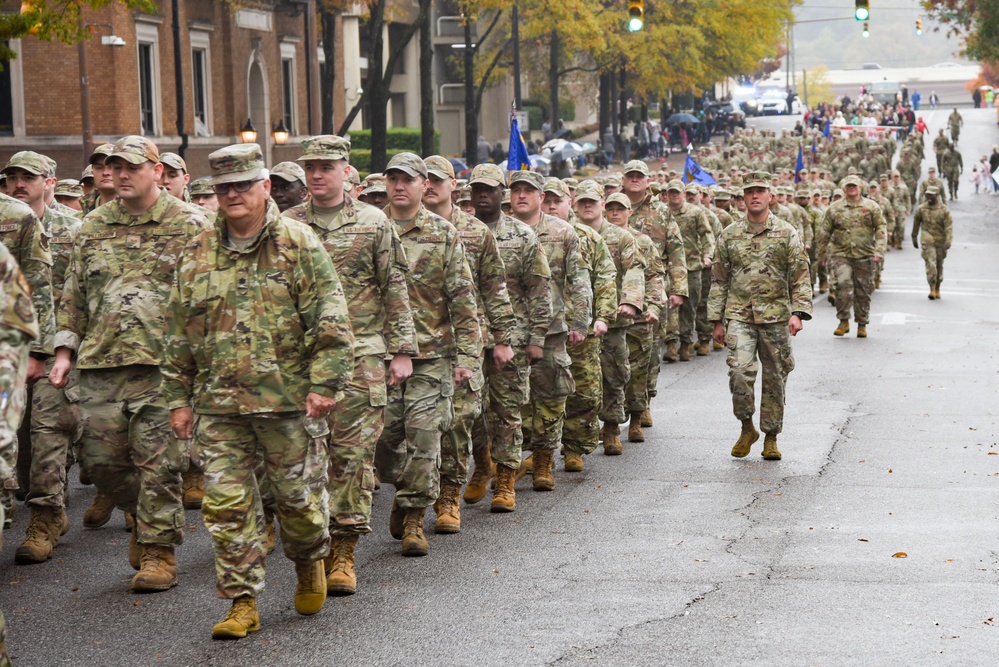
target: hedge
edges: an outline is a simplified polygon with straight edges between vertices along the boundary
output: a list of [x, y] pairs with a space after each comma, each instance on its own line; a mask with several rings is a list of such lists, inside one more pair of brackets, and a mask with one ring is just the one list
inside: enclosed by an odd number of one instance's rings
[[[361, 173], [370, 173], [371, 169], [371, 150], [367, 148], [360, 149], [356, 149], [352, 147], [350, 155], [350, 164]], [[398, 153], [407, 152], [408, 149], [386, 149], [386, 162]], [[418, 150], [408, 152], [419, 152]]]
[[[395, 153], [407, 151], [418, 154], [422, 152], [420, 128], [391, 128], [386, 131], [386, 139], [387, 153], [389, 157]], [[365, 160], [370, 160], [371, 137], [371, 129], [349, 131], [352, 149], [351, 154], [351, 162], [354, 166], [358, 166], [355, 162], [354, 156], [358, 149], [367, 150], [369, 155]], [[434, 130], [434, 152], [440, 154], [440, 131]]]

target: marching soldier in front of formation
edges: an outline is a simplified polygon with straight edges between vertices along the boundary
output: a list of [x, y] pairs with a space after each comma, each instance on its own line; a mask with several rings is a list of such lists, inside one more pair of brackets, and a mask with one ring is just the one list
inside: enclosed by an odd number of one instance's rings
[[417, 355], [413, 360], [413, 374], [403, 383], [390, 388], [385, 415], [385, 425], [376, 449], [376, 466], [382, 479], [395, 485], [396, 492], [390, 517], [390, 534], [401, 541], [403, 556], [427, 556], [429, 548], [423, 529], [424, 511], [436, 501], [440, 492], [440, 459], [443, 434], [450, 429], [454, 418], [453, 398], [455, 386], [469, 382], [480, 361], [482, 346], [473, 280], [457, 230], [447, 221], [426, 209], [422, 202], [428, 179], [426, 163], [414, 153], [403, 152], [392, 157], [385, 170], [390, 203], [386, 213], [392, 219], [401, 239], [409, 265], [407, 282], [416, 335]]
[[484, 497], [495, 473], [495, 485], [490, 511], [502, 513], [514, 512], [516, 506], [515, 477], [520, 466], [523, 440], [522, 407], [528, 402], [530, 368], [543, 358], [546, 335], [552, 320], [551, 274], [547, 258], [530, 226], [502, 212], [506, 180], [505, 172], [496, 164], [478, 164], [472, 171], [469, 180], [476, 217], [484, 223], [494, 235], [503, 263], [507, 288], [515, 318], [515, 324], [511, 340], [515, 356], [504, 365], [485, 364], [486, 386], [484, 409], [487, 419], [488, 439], [474, 439], [473, 444], [474, 469], [463, 496], [466, 503], [475, 504]]
[[129, 563], [138, 571], [130, 585], [134, 592], [163, 591], [177, 584], [175, 550], [182, 540], [181, 478], [189, 448], [171, 431], [169, 409], [161, 392], [163, 336], [168, 319], [166, 309], [178, 257], [188, 241], [208, 227], [207, 221], [190, 206], [161, 190], [158, 184], [162, 168], [157, 147], [148, 138], [132, 135], [117, 141], [109, 158], [118, 197], [87, 215], [80, 229], [60, 304], [55, 345], [57, 358], [48, 378], [56, 388], [65, 388], [75, 355], [80, 381], [82, 431], [81, 467], [87, 469], [98, 490], [124, 511], [137, 515], [128, 551]]
[[963, 159], [961, 155], [957, 150], [954, 143], [950, 143], [941, 160], [941, 171], [947, 183], [947, 191], [951, 200], [958, 200], [957, 194], [960, 183], [960, 177], [963, 172]]
[[454, 403], [454, 422], [442, 441], [441, 466], [441, 493], [434, 506], [437, 517], [435, 533], [455, 533], [460, 531], [460, 495], [467, 476], [467, 463], [474, 439], [485, 440], [487, 436], [484, 422], [482, 390], [485, 384], [484, 364], [491, 364], [501, 369], [513, 358], [514, 352], [510, 343], [515, 324], [513, 310], [507, 289], [503, 263], [495, 238], [487, 226], [473, 216], [465, 213], [452, 203], [452, 196], [457, 184], [451, 163], [441, 155], [427, 157], [428, 185], [424, 195], [424, 205], [433, 213], [451, 222], [458, 231], [472, 277], [484, 350], [489, 352], [478, 363], [470, 380], [455, 386]]
[[937, 175], [937, 170], [931, 166], [928, 169], [928, 173], [927, 177], [919, 186], [917, 204], [925, 203], [925, 192], [928, 187], [935, 186], [938, 190], [940, 200], [946, 203], [947, 199], [947, 189], [943, 181]]
[[553, 315], [545, 340], [543, 357], [530, 369], [530, 401], [522, 408], [525, 448], [533, 450], [533, 487], [537, 492], [554, 490], [553, 461], [554, 453], [561, 441], [566, 399], [576, 388], [570, 372], [571, 361], [566, 345], [577, 345], [585, 339], [592, 315], [592, 293], [587, 270], [581, 255], [579, 239], [570, 224], [542, 212], [544, 178], [536, 171], [515, 171], [510, 178], [511, 204], [515, 217], [530, 227], [535, 233], [550, 266]]
[[955, 107], [952, 112], [948, 117], [948, 124], [953, 144], [957, 144], [959, 139], [960, 132], [963, 126], [963, 118]]
[[[66, 511], [66, 458], [80, 430], [78, 373], [73, 371], [65, 389], [55, 389], [45, 376], [41, 377], [29, 388], [28, 399], [32, 405], [30, 416], [31, 442], [22, 443], [30, 460], [26, 503], [31, 512], [25, 539], [15, 553], [15, 561], [21, 563], [36, 563], [48, 560], [60, 538], [69, 529]], [[55, 181], [55, 170], [45, 156], [31, 151], [21, 151], [12, 156], [3, 170], [13, 197], [28, 205], [44, 226], [53, 262], [51, 269], [54, 307], [58, 309], [67, 270], [71, 259], [74, 241], [81, 220], [57, 212], [44, 204], [44, 190], [48, 181]], [[46, 363], [46, 371], [51, 371], [53, 359]]]
[[285, 555], [294, 562], [297, 581], [294, 603], [298, 614], [313, 615], [322, 609], [327, 590], [323, 564], [330, 545], [327, 485], [329, 417], [353, 371], [353, 342], [343, 291], [332, 263], [316, 235], [305, 226], [284, 218], [269, 197], [270, 184], [259, 145], [249, 142], [214, 151], [208, 158], [221, 208], [213, 226], [189, 242], [177, 259], [176, 281], [170, 298], [161, 394], [170, 410], [170, 426], [181, 441], [195, 437], [197, 458], [204, 464], [206, 486], [202, 514], [214, 546], [218, 597], [233, 601], [227, 616], [212, 628], [213, 639], [241, 638], [261, 627], [255, 601], [264, 588], [263, 507], [256, 472], [261, 457], [267, 489], [273, 497]]
[[936, 159], [936, 169], [942, 169], [942, 158], [947, 149], [949, 142], [944, 134], [945, 130], [941, 128], [936, 138], [934, 138], [933, 144], [933, 148]]
[[[304, 139], [299, 164], [286, 163], [285, 173], [294, 174], [301, 171], [311, 193], [310, 200], [284, 211], [285, 216], [311, 226], [330, 256], [344, 292], [354, 341], [354, 361], [351, 379], [346, 383], [330, 421], [331, 432], [329, 477], [331, 553], [326, 562], [328, 592], [337, 596], [356, 592], [355, 548], [361, 535], [369, 534], [375, 476], [374, 461], [376, 446], [383, 430], [388, 387], [398, 386], [412, 374], [412, 358], [416, 353], [414, 326], [405, 275], [408, 270], [406, 256], [395, 228], [381, 211], [353, 200], [344, 190], [350, 147], [349, 140], [331, 134]], [[275, 184], [285, 179], [270, 173], [272, 200]], [[386, 371], [385, 358], [391, 358]]]
[[953, 239], [953, 225], [951, 215], [946, 205], [939, 200], [939, 194], [935, 186], [931, 186], [926, 189], [926, 203], [920, 205], [914, 217], [912, 236], [913, 247], [919, 248], [920, 239], [922, 243], [921, 254], [924, 260], [926, 276], [930, 289], [928, 298], [932, 300], [941, 298], [939, 289], [943, 278], [943, 264]]
[[849, 318], [852, 310], [858, 326], [857, 338], [866, 338], [869, 319], [871, 296], [874, 290], [875, 265], [882, 260], [886, 249], [886, 223], [880, 208], [874, 201], [861, 196], [862, 180], [857, 176], [848, 176], [843, 182], [845, 198], [830, 205], [825, 214], [817, 236], [818, 255], [824, 262], [828, 261], [829, 269], [835, 289], [835, 302], [839, 324], [833, 335], [842, 336], [850, 331]]
[[782, 431], [786, 380], [795, 365], [789, 339], [802, 329], [802, 320], [811, 319], [811, 289], [807, 255], [794, 227], [770, 214], [768, 206], [770, 196], [769, 174], [757, 172], [749, 175], [743, 192], [747, 203], [747, 219], [738, 221], [723, 231], [712, 271], [712, 281], [709, 299], [709, 317], [713, 323], [713, 339], [727, 346], [730, 384], [734, 414], [742, 423], [742, 431], [730, 454], [735, 457], [746, 457], [759, 435], [753, 423], [755, 408], [754, 388], [758, 369], [762, 364], [760, 428], [765, 434], [763, 459], [778, 460], [782, 457], [777, 445], [777, 435]]

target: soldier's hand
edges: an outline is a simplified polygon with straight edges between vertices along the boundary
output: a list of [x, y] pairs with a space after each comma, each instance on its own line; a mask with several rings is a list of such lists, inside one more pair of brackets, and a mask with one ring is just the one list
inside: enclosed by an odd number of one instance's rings
[[607, 324], [603, 321], [598, 319], [594, 321], [593, 326], [594, 335], [597, 337], [604, 335], [608, 330]]
[[311, 418], [315, 419], [324, 418], [333, 410], [336, 402], [334, 398], [328, 397], [312, 392], [307, 395], [306, 404], [306, 415]]
[[881, 262], [882, 261], [882, 257], [881, 256], [876, 254], [872, 257], [872, 261], [875, 263]]
[[59, 348], [56, 353], [56, 358], [49, 376], [49, 382], [56, 388], [62, 389], [66, 384], [68, 379], [68, 375], [72, 367], [71, 351], [66, 348]]
[[631, 305], [627, 304], [621, 304], [618, 309], [618, 314], [622, 316], [630, 318], [636, 318], [639, 314], [638, 309]]
[[653, 311], [648, 311], [643, 318], [645, 322], [649, 324], [653, 324], [659, 321], [659, 317]]
[[472, 377], [473, 373], [472, 369], [468, 369], [458, 366], [454, 367], [454, 382], [456, 385], [464, 382], [468, 380]]
[[712, 261], [710, 257], [704, 257], [702, 261], [703, 264], [705, 268], [710, 268], [712, 264]]
[[668, 308], [672, 309], [681, 307], [684, 301], [684, 297], [680, 295], [670, 295], [668, 302]]
[[789, 332], [791, 336], [796, 336], [797, 333], [802, 330], [803, 324], [800, 318], [796, 315], [792, 315], [789, 319], [788, 324]]
[[410, 356], [405, 354], [395, 354], [389, 365], [389, 372], [388, 385], [393, 387], [401, 384], [407, 380], [412, 374], [413, 370], [412, 360]]
[[494, 365], [497, 369], [501, 369], [513, 358], [514, 354], [513, 348], [509, 345], [503, 344], [496, 344], [493, 348], [492, 356]]
[[724, 345], [725, 341], [725, 328], [721, 321], [714, 323], [712, 335], [713, 341], [720, 345]]
[[543, 348], [535, 345], [528, 345], [526, 349], [526, 354], [529, 365], [533, 365], [543, 359]]
[[570, 331], [568, 337], [570, 345], [577, 345], [585, 340], [585, 335], [575, 331]]
[[30, 385], [34, 384], [37, 380], [45, 376], [45, 362], [30, 356], [28, 361], [27, 384]]
[[913, 236], [912, 239], [913, 247], [917, 249], [919, 248], [918, 240], [916, 236]]
[[190, 440], [193, 436], [193, 412], [190, 407], [174, 408], [170, 414], [170, 424], [176, 436], [182, 440]]

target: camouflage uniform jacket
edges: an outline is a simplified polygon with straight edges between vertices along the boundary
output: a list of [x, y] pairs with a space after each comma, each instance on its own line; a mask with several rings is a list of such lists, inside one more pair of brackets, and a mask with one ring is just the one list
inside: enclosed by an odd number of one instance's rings
[[419, 359], [457, 358], [457, 366], [467, 369], [475, 369], [482, 351], [482, 339], [478, 323], [478, 313], [472, 276], [456, 229], [447, 221], [421, 206], [415, 218], [409, 221], [395, 221], [409, 264], [407, 280], [416, 333]]
[[504, 265], [494, 236], [487, 226], [476, 218], [453, 206], [450, 220], [458, 231], [472, 275], [478, 309], [479, 322], [483, 338], [483, 347], [491, 348], [498, 344], [510, 345], [515, 324], [515, 318], [510, 296], [507, 289]]
[[813, 221], [804, 208], [799, 205], [795, 202], [790, 202], [785, 205], [792, 212], [793, 221], [793, 225], [799, 233], [799, 237], [805, 246], [811, 246], [814, 232], [813, 225]]
[[[708, 206], [709, 210], [718, 218], [722, 230], [733, 222], [734, 219], [730, 212], [714, 206]], [[720, 236], [720, 232], [716, 237], [717, 242], [717, 236]]]
[[879, 206], [886, 221], [887, 229], [894, 229], [895, 212], [890, 200], [886, 197], [880, 194], [876, 196], [869, 196], [869, 198], [874, 200]]
[[812, 298], [808, 259], [800, 239], [792, 226], [770, 214], [759, 232], [751, 232], [747, 222], [739, 221], [725, 230], [718, 248], [718, 255], [712, 267], [712, 277], [708, 303], [708, 320], [714, 322], [725, 320], [734, 320], [756, 324], [773, 324], [787, 321], [792, 314], [799, 314], [802, 319], [810, 319]]
[[517, 347], [530, 345], [542, 347], [553, 316], [552, 296], [550, 287], [551, 275], [546, 255], [540, 248], [536, 234], [528, 225], [506, 214], [501, 214], [495, 223], [485, 223], [495, 237], [504, 268], [507, 287], [514, 313], [515, 323], [511, 344]]
[[548, 334], [564, 333], [571, 330], [585, 336], [588, 331], [592, 312], [593, 293], [589, 282], [588, 269], [582, 258], [579, 239], [572, 227], [566, 222], [542, 212], [538, 223], [532, 228], [547, 258], [551, 274], [550, 289], [552, 294], [553, 318], [548, 329]]
[[692, 205], [684, 201], [682, 205], [676, 212], [669, 208], [670, 215], [676, 223], [683, 239], [687, 271], [704, 269], [703, 258], [712, 258], [715, 250], [715, 239], [711, 229], [710, 223], [703, 209]]
[[215, 228], [203, 231], [184, 248], [177, 263], [176, 279], [169, 302], [162, 393], [170, 409], [192, 405], [198, 414], [247, 414], [296, 412], [304, 409], [308, 392], [334, 398], [353, 374], [353, 338], [344, 294], [332, 262], [317, 236], [307, 226], [282, 217], [274, 201], [268, 201], [265, 221], [259, 236], [243, 252], [229, 247], [224, 215], [218, 216]]
[[862, 197], [857, 203], [851, 203], [846, 198], [831, 204], [823, 217], [822, 223], [817, 231], [816, 240], [819, 256], [824, 257], [828, 248], [830, 255], [856, 259], [869, 258], [876, 255], [883, 257], [885, 252], [887, 243], [886, 230], [886, 221], [879, 206], [874, 201]]
[[308, 201], [285, 211], [282, 215], [308, 225], [316, 233], [332, 260], [345, 296], [354, 338], [354, 357], [374, 355], [416, 354], [415, 328], [405, 276], [409, 269], [406, 256], [394, 226], [379, 209], [356, 201], [345, 194], [343, 208], [331, 224], [315, 217], [312, 201]]
[[628, 224], [635, 230], [648, 236], [655, 246], [660, 258], [660, 263], [665, 263], [667, 271], [665, 286], [669, 294], [687, 297], [689, 293], [687, 281], [687, 263], [684, 239], [676, 222], [670, 214], [667, 206], [650, 194], [641, 203], [634, 207]]
[[72, 259], [73, 247], [82, 222], [79, 218], [64, 215], [51, 207], [47, 207], [42, 219], [42, 223], [49, 238], [49, 247], [52, 257], [52, 275], [53, 297], [55, 312], [58, 312], [65, 282], [65, 278]]
[[952, 217], [947, 207], [939, 201], [932, 206], [928, 203], [921, 204], [917, 210], [913, 220], [912, 238], [921, 237], [925, 245], [928, 239], [938, 245], [942, 244], [945, 249], [951, 247], [953, 232]]
[[57, 213], [82, 220], [84, 213], [65, 205], [57, 201], [53, 201], [52, 203], [47, 205], [47, 207], [53, 210]]
[[[640, 313], [644, 311], [645, 279], [645, 259], [639, 253], [635, 237], [629, 230], [615, 225], [602, 219], [599, 232], [607, 247], [616, 270], [616, 298], [618, 305], [631, 305]], [[629, 326], [635, 322], [632, 318], [616, 315], [610, 320], [605, 320], [609, 328], [621, 328]]]
[[[13, 254], [4, 245], [0, 243], [0, 284], [4, 288], [0, 294], [0, 324], [5, 328], [11, 328], [22, 332], [33, 340], [38, 338], [40, 331], [31, 298], [31, 289]], [[9, 386], [5, 384], [1, 389], [8, 390]], [[1, 472], [0, 479], [6, 479]], [[4, 457], [0, 457], [1, 465]]]
[[941, 154], [947, 150], [949, 141], [944, 134], [938, 134], [938, 136], [934, 139], [933, 144], [933, 149], [936, 154]]
[[919, 186], [917, 202], [921, 203], [925, 202], [925, 193], [927, 187], [934, 186], [938, 188], [938, 197], [940, 201], [945, 202], [947, 201], [947, 187], [939, 177], [929, 177], [922, 182]]
[[645, 288], [643, 313], [652, 312], [662, 319], [667, 309], [667, 300], [668, 296], [665, 289], [665, 268], [653, 241], [649, 236], [632, 227], [628, 231], [633, 234], [636, 242], [636, 252], [644, 269], [644, 282]]
[[[608, 247], [601, 235], [588, 226], [570, 218], [570, 223], [579, 237], [581, 254], [586, 265], [593, 297], [592, 320], [599, 320], [609, 325], [615, 318], [618, 305], [617, 279], [617, 271]], [[592, 333], [592, 325], [588, 332]]]
[[77, 367], [81, 369], [107, 369], [135, 364], [156, 366], [161, 364], [163, 339], [166, 328], [166, 309], [174, 281], [178, 257], [190, 240], [209, 227], [207, 221], [190, 206], [163, 191], [151, 208], [139, 216], [130, 215], [117, 199], [86, 215], [78, 233], [60, 304], [55, 346], [77, 350]]
[[905, 183], [900, 180], [899, 183], [892, 185], [892, 195], [890, 199], [897, 216], [904, 216], [910, 209], [911, 201], [910, 192]]
[[54, 352], [53, 339], [56, 329], [56, 319], [52, 288], [52, 259], [48, 244], [48, 237], [42, 223], [28, 206], [22, 202], [6, 195], [0, 195], [0, 239], [13, 256], [29, 285], [31, 298], [40, 334], [33, 339], [30, 349], [33, 354], [50, 355]]
[[723, 228], [719, 218], [710, 207], [702, 205], [697, 205], [705, 214], [707, 216], [712, 233], [715, 239], [719, 236]]

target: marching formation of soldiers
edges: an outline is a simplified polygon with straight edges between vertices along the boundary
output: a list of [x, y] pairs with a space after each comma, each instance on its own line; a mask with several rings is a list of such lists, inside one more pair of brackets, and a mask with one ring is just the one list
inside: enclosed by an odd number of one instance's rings
[[[261, 628], [256, 600], [264, 585], [265, 561], [279, 541], [296, 572], [295, 609], [304, 616], [320, 612], [327, 595], [350, 595], [358, 589], [354, 555], [360, 537], [371, 532], [372, 493], [384, 482], [395, 487], [388, 528], [406, 557], [429, 554], [424, 515], [433, 507], [435, 533], [461, 532], [461, 502], [474, 506], [491, 493], [490, 512], [516, 512], [518, 480], [529, 473], [534, 491], [552, 492], [557, 452], [567, 473], [583, 471], [587, 454], [622, 455], [621, 425], [628, 424], [627, 442], [643, 442], [662, 363], [686, 362], [726, 349], [734, 413], [743, 428], [730, 454], [744, 458], [764, 432], [763, 459], [779, 461], [786, 378], [795, 365], [790, 340], [811, 316], [813, 295], [829, 292], [840, 321], [836, 336], [849, 332], [851, 313], [863, 338], [886, 252], [902, 247], [906, 219], [916, 205], [922, 136], [908, 135], [896, 170], [890, 164], [898, 147], [892, 136], [809, 137], [810, 166], [795, 175], [801, 139], [750, 130], [737, 132], [725, 148], [709, 145], [698, 154], [701, 167], [718, 175], [716, 186], [698, 185], [634, 159], [612, 176], [579, 182], [480, 163], [462, 184], [447, 158], [401, 153], [363, 181], [350, 163], [350, 140], [329, 134], [304, 140], [299, 159], [267, 168], [257, 144], [230, 145], [209, 156], [210, 176], [191, 182], [184, 160], [135, 135], [95, 148], [81, 183], [55, 181], [55, 162], [40, 153], [19, 151], [2, 168], [0, 279], [5, 286], [0, 335], [0, 468], [5, 526], [9, 529], [17, 495], [31, 511], [17, 563], [45, 563], [70, 525], [65, 511], [67, 470], [73, 463], [98, 492], [83, 518], [88, 529], [105, 525], [116, 508], [126, 513], [134, 592], [155, 592], [175, 587], [185, 508], [200, 507], [214, 546], [218, 594], [233, 606], [211, 631], [215, 638], [240, 638]], [[932, 175], [920, 188], [911, 239], [922, 242], [931, 299], [937, 299], [952, 233], [944, 188]], [[759, 422], [753, 385], [763, 368]]]

